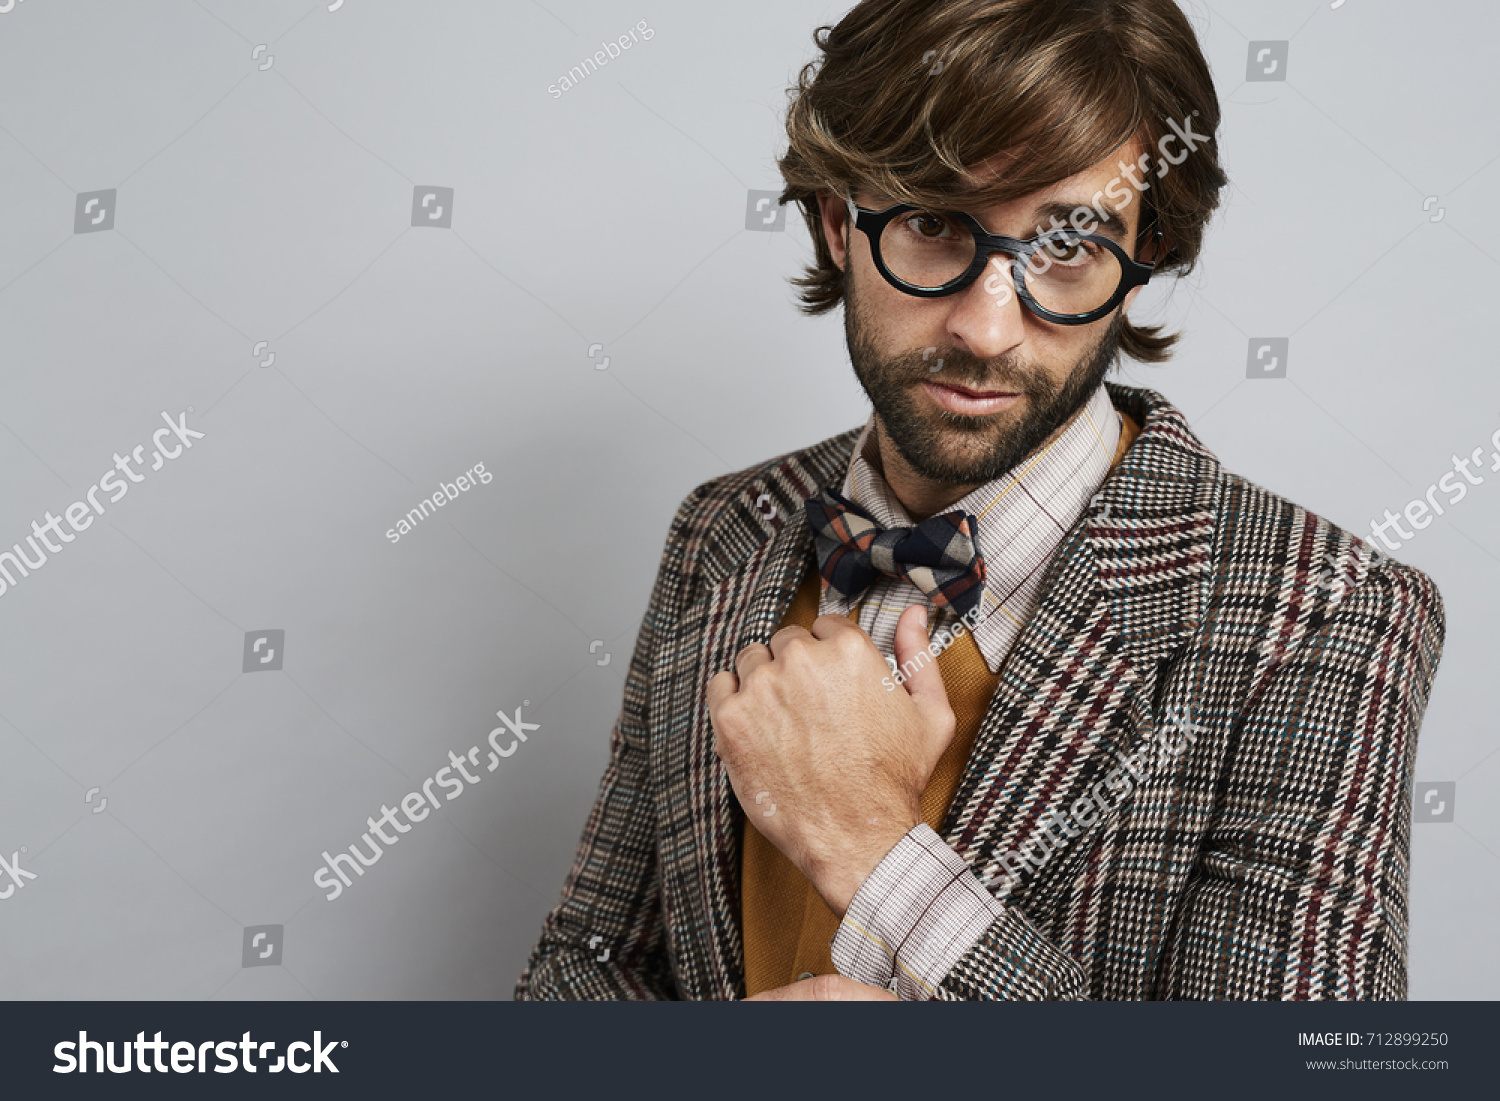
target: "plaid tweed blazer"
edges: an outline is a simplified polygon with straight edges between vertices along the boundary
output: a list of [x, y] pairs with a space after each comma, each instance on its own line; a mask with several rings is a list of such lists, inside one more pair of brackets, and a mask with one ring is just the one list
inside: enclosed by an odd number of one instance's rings
[[[1200, 732], [1184, 754], [1147, 765], [1143, 783], [1005, 897], [1006, 909], [940, 983], [939, 999], [1399, 999], [1405, 997], [1410, 800], [1418, 730], [1444, 642], [1444, 611], [1434, 582], [1315, 515], [1226, 471], [1157, 392], [1108, 383], [1112, 398], [1143, 430], [1056, 553], [1038, 610], [1014, 645], [940, 833], [982, 879], [1001, 881], [996, 857], [1042, 835], [1048, 811], [1071, 804], [1175, 715], [1188, 714]], [[714, 750], [705, 686], [745, 645], [770, 639], [815, 555], [801, 502], [845, 473], [857, 429], [696, 488], [677, 511], [634, 652], [607, 768], [575, 861], [514, 993], [518, 999], [736, 999], [744, 996], [740, 884], [740, 809]]]

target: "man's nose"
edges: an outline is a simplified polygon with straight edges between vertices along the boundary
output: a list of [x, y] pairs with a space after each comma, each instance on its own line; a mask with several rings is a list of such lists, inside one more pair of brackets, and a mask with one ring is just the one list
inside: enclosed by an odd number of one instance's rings
[[954, 296], [954, 305], [948, 317], [947, 331], [957, 345], [979, 359], [992, 359], [1015, 349], [1025, 338], [1025, 310], [1016, 293], [1011, 270], [1011, 257], [1002, 253], [992, 253], [984, 270], [972, 284]]

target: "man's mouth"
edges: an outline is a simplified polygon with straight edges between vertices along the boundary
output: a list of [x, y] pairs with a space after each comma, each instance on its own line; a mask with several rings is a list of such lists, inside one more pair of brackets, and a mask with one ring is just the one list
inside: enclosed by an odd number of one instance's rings
[[981, 416], [999, 412], [1010, 407], [1021, 395], [1015, 391], [997, 389], [993, 390], [981, 390], [949, 383], [941, 383], [930, 380], [921, 380], [921, 386], [933, 401], [948, 412], [970, 416]]

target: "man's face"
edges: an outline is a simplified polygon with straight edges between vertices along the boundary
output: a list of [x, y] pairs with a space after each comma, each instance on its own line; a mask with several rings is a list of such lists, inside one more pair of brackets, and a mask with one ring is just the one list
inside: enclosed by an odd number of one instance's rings
[[[1121, 307], [1090, 325], [1063, 326], [1046, 321], [1029, 312], [1014, 293], [1009, 256], [994, 254], [982, 276], [956, 295], [927, 299], [910, 296], [887, 283], [873, 263], [868, 236], [849, 227], [851, 244], [841, 263], [846, 273], [846, 336], [855, 372], [870, 398], [882, 430], [914, 473], [931, 482], [955, 486], [978, 485], [998, 477], [1042, 445], [1078, 411], [1115, 361], [1124, 311], [1137, 293], [1133, 289]], [[1133, 146], [1125, 146], [1091, 168], [1052, 187], [1008, 203], [968, 210], [987, 230], [1024, 239], [1056, 226], [1048, 214], [1086, 207], [1134, 158]], [[1090, 231], [1110, 236], [1131, 253], [1142, 204], [1138, 192], [1126, 182], [1131, 201], [1119, 205], [1104, 197], [1102, 205], [1124, 207]], [[879, 211], [893, 204], [890, 198], [861, 191], [853, 196], [859, 206]], [[824, 204], [825, 233], [831, 217], [846, 209], [838, 197]], [[829, 247], [844, 240], [844, 225]]]

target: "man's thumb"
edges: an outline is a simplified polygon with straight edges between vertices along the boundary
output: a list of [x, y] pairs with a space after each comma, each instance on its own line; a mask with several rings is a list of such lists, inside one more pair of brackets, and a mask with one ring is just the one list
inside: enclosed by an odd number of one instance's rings
[[927, 633], [927, 609], [921, 605], [915, 605], [903, 612], [898, 621], [895, 636], [895, 655], [906, 689], [925, 717], [935, 720], [947, 718], [951, 713], [946, 691], [934, 652], [939, 648], [930, 644]]

